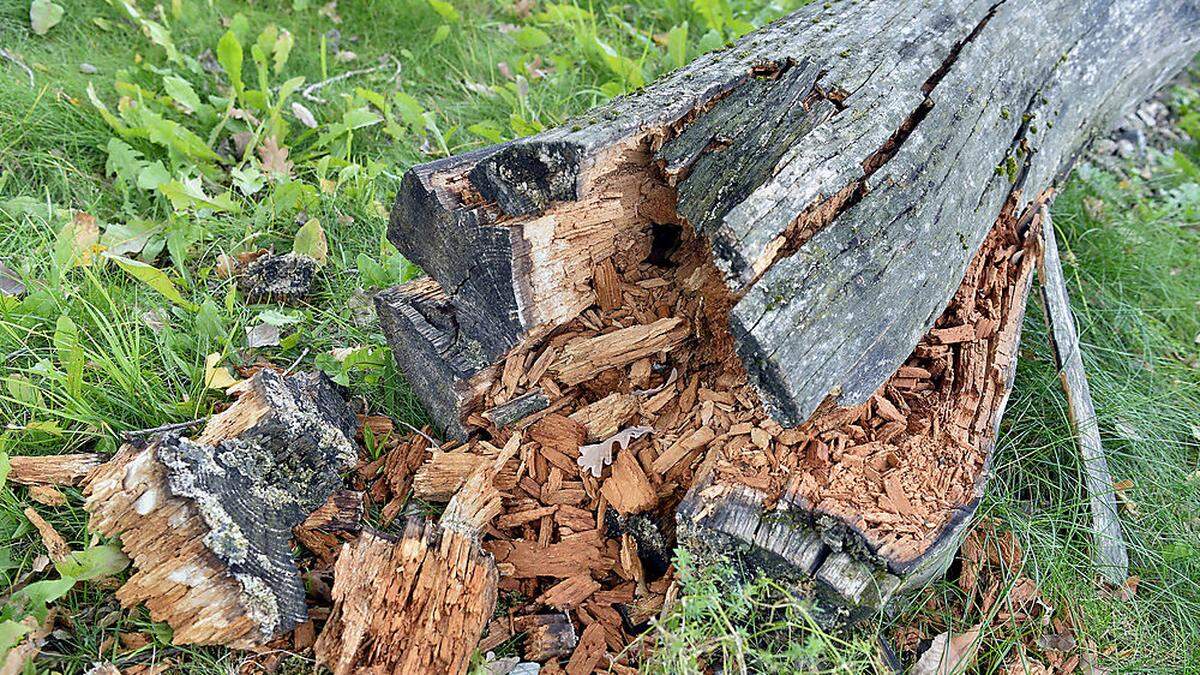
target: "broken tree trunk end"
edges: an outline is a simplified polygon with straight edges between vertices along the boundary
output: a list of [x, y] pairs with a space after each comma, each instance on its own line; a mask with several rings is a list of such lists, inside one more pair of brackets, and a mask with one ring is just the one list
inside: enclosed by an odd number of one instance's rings
[[128, 443], [109, 461], [94, 471], [85, 490], [90, 529], [118, 538], [137, 570], [116, 594], [125, 607], [146, 603], [153, 619], [171, 624], [175, 644], [217, 644], [243, 648], [256, 648], [305, 621], [307, 615], [303, 585], [291, 552], [292, 530], [342, 486], [339, 473], [354, 467], [357, 457], [352, 441], [358, 422], [332, 384], [322, 373], [303, 373], [287, 377], [263, 369], [238, 387], [239, 399], [226, 410], [213, 416], [194, 440], [170, 433], [139, 443]]
[[432, 498], [445, 500], [470, 469], [515, 437], [520, 447], [504, 480], [504, 511], [485, 532], [483, 547], [495, 555], [502, 588], [537, 600], [520, 611], [541, 616], [551, 601], [584, 629], [570, 663], [624, 663], [623, 648], [665, 601], [670, 551], [678, 540], [712, 554], [736, 553], [776, 574], [816, 579], [834, 604], [869, 610], [943, 572], [966, 531], [985, 484], [999, 423], [1009, 393], [1032, 270], [1039, 205], [1068, 172], [1084, 143], [1187, 63], [1200, 39], [1200, 9], [1193, 3], [1103, 0], [892, 2], [880, 1], [807, 7], [563, 128], [416, 167], [405, 174], [389, 226], [389, 239], [431, 276], [384, 293], [376, 301], [382, 327], [415, 391], [454, 440], [436, 451], [413, 480]]
[[1098, 570], [1107, 582], [1120, 587], [1128, 577], [1128, 555], [1118, 514], [1113, 480], [1109, 472], [1100, 436], [1098, 423], [1087, 380], [1055, 236], [1048, 208], [1042, 207], [1042, 238], [1038, 263], [1038, 278], [1042, 293], [1044, 313], [1063, 388], [1067, 397], [1069, 417], [1076, 433], [1083, 462], [1084, 480], [1089, 497], [1094, 547], [1093, 557]]

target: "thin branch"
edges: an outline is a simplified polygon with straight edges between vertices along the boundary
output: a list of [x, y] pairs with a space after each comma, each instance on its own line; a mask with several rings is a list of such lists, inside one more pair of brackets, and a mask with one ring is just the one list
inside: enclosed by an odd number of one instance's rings
[[210, 416], [205, 416], [188, 421], [163, 425], [151, 428], [127, 431], [122, 433], [123, 437], [127, 442], [139, 437], [188, 429], [198, 425], [208, 420]]
[[383, 69], [392, 61], [395, 65], [395, 70], [391, 79], [394, 80], [399, 77], [402, 63], [389, 53], [380, 58], [380, 62], [375, 66], [348, 71], [307, 86], [301, 91], [301, 95], [304, 99], [321, 104], [327, 103], [326, 99], [316, 96], [314, 93], [330, 85], [350, 78], [367, 74]]
[[294, 369], [298, 367], [300, 363], [310, 351], [308, 347], [305, 347], [302, 352], [290, 366], [283, 372], [283, 376], [287, 376], [291, 374]]
[[35, 79], [33, 71], [24, 63], [19, 56], [5, 48], [0, 48], [0, 56], [10, 61], [26, 73], [28, 78], [30, 87], [35, 87]]

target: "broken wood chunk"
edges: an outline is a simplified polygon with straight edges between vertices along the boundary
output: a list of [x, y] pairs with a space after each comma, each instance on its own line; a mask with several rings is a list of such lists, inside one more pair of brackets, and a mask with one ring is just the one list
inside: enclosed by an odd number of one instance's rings
[[115, 457], [94, 471], [85, 490], [90, 527], [108, 536], [118, 537], [137, 570], [116, 594], [125, 607], [145, 602], [153, 618], [172, 625], [175, 644], [218, 644], [242, 648], [260, 645], [306, 620], [304, 588], [291, 553], [291, 531], [341, 487], [339, 472], [351, 469], [357, 459], [352, 440], [358, 422], [328, 378], [317, 372], [284, 377], [264, 368], [239, 388], [242, 394], [230, 408], [213, 416], [195, 439], [168, 434], [141, 443], [125, 445]]
[[622, 515], [628, 515], [648, 510], [657, 505], [658, 501], [657, 494], [633, 452], [628, 449], [618, 453], [612, 465], [612, 473], [602, 484], [602, 493], [610, 505]]
[[632, 363], [646, 356], [669, 351], [675, 348], [687, 338], [688, 334], [683, 321], [676, 317], [667, 317], [645, 325], [639, 325], [620, 329], [594, 337], [576, 339], [566, 344], [559, 361], [550, 369], [566, 384], [578, 384], [612, 368], [618, 368]]
[[482, 467], [474, 473], [451, 501], [437, 524], [422, 517], [410, 518], [400, 539], [369, 530], [344, 547], [334, 568], [333, 611], [315, 646], [317, 660], [338, 675], [349, 673], [465, 673], [485, 627], [494, 610], [497, 594], [497, 569], [492, 559], [479, 548], [479, 533], [500, 511], [500, 496], [493, 486], [494, 467]]
[[482, 345], [459, 328], [458, 312], [440, 285], [432, 279], [420, 278], [375, 295], [376, 313], [389, 342], [398, 367], [405, 373], [413, 391], [425, 407], [442, 426], [447, 434], [459, 440], [467, 438], [464, 424], [468, 414], [478, 408], [482, 393], [472, 379], [482, 375], [493, 355], [484, 351]]
[[258, 302], [271, 300], [285, 302], [301, 299], [310, 293], [313, 281], [319, 268], [318, 261], [308, 256], [298, 253], [291, 252], [284, 254], [263, 253], [246, 264], [237, 277], [238, 288], [251, 300]]
[[36, 456], [10, 456], [10, 471], [7, 479], [17, 484], [32, 485], [79, 486], [91, 471], [101, 464], [104, 459], [102, 455], [94, 453]]

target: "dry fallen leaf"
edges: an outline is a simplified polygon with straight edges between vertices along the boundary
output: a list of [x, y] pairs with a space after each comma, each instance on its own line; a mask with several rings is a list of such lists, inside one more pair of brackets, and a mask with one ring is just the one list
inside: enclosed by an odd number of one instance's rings
[[612, 464], [614, 445], [624, 449], [634, 440], [652, 432], [653, 428], [644, 426], [636, 426], [625, 429], [598, 443], [580, 446], [580, 456], [577, 460], [578, 465], [582, 468], [590, 471], [593, 477], [599, 478], [602, 473], [603, 467]]
[[246, 327], [247, 345], [248, 348], [255, 348], [273, 346], [279, 346], [281, 337], [280, 328], [267, 323], [262, 323], [252, 327]]
[[293, 165], [288, 159], [289, 149], [285, 146], [279, 146], [275, 136], [268, 136], [257, 149], [261, 159], [264, 170], [278, 177], [286, 178], [291, 176]]
[[205, 388], [220, 389], [224, 390], [239, 383], [239, 380], [232, 375], [228, 368], [218, 365], [221, 360], [221, 355], [218, 353], [212, 353], [207, 356], [205, 360], [204, 382]]
[[982, 625], [981, 623], [963, 633], [956, 634], [949, 632], [941, 633], [933, 639], [929, 647], [921, 656], [911, 671], [911, 675], [955, 675], [967, 671], [973, 663], [978, 649]]

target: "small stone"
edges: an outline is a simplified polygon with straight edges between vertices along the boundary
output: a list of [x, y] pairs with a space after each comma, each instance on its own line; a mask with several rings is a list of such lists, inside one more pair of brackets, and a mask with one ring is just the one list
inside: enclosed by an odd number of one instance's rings
[[1104, 138], [1096, 141], [1094, 147], [1094, 151], [1099, 155], [1109, 155], [1116, 154], [1117, 150], [1117, 143], [1110, 139]]
[[97, 67], [87, 62], [79, 63], [79, 71], [84, 74], [96, 74], [99, 72]]
[[1134, 157], [1136, 150], [1134, 143], [1126, 139], [1121, 139], [1116, 144], [1116, 154], [1123, 158], [1128, 159]]

